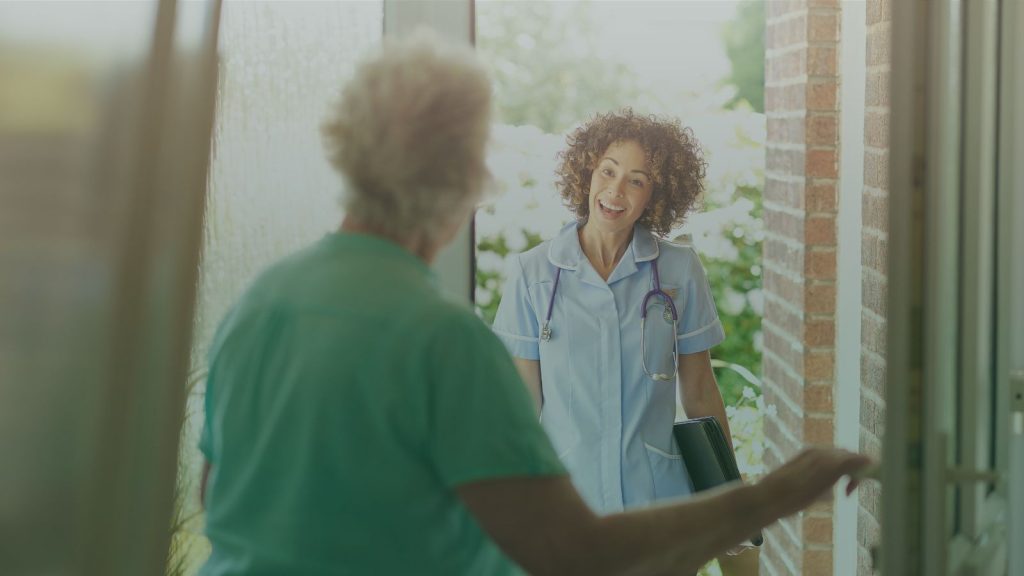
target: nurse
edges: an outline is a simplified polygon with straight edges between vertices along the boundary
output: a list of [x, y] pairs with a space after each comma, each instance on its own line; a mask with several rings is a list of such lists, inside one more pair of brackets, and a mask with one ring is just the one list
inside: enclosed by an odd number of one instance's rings
[[597, 512], [609, 514], [688, 494], [693, 490], [672, 434], [677, 384], [687, 417], [715, 416], [730, 437], [723, 401], [711, 367], [709, 350], [725, 338], [701, 262], [692, 248], [671, 243], [663, 237], [682, 222], [702, 192], [706, 164], [692, 132], [675, 121], [639, 115], [629, 110], [596, 116], [568, 137], [568, 148], [560, 154], [558, 189], [576, 219], [550, 240], [512, 259], [493, 328], [513, 355], [558, 454], [586, 502]]

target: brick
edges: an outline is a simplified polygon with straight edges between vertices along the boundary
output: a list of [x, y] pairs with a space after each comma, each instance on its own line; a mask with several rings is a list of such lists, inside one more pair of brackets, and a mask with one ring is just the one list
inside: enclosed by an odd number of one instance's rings
[[836, 47], [834, 46], [808, 46], [806, 58], [805, 72], [808, 76], [821, 77], [835, 77], [837, 69]]
[[807, 246], [836, 246], [836, 217], [832, 214], [809, 216], [804, 222], [804, 241]]
[[873, 566], [873, 562], [870, 551], [867, 547], [859, 546], [857, 552], [856, 576], [875, 576], [876, 574]]
[[869, 107], [888, 107], [890, 104], [890, 72], [886, 70], [873, 69], [868, 71], [866, 75], [865, 104]]
[[880, 316], [886, 317], [887, 311], [887, 300], [888, 296], [887, 287], [887, 281], [884, 277], [873, 275], [862, 275], [862, 301], [863, 307], [874, 312]]
[[831, 114], [814, 114], [808, 116], [806, 131], [806, 144], [809, 147], [822, 146], [836, 146], [838, 142], [837, 116]]
[[806, 174], [808, 178], [831, 178], [833, 179], [837, 177], [837, 154], [835, 149], [811, 150], [806, 152], [807, 159]]
[[860, 357], [861, 379], [862, 389], [869, 390], [881, 397], [884, 397], [885, 391], [886, 369], [886, 363], [884, 357], [871, 353], [862, 353]]
[[[882, 22], [892, 22], [892, 17], [891, 4], [889, 0], [867, 0], [866, 23], [869, 26]], [[774, 2], [767, 2], [770, 5]]]
[[803, 574], [823, 575], [830, 574], [833, 568], [833, 560], [831, 548], [824, 550], [817, 549], [813, 550], [805, 550], [803, 558]]
[[864, 180], [865, 186], [881, 190], [888, 190], [888, 151], [882, 150], [865, 150], [865, 161]]
[[808, 212], [835, 212], [837, 208], [837, 188], [835, 183], [817, 183], [806, 186], [805, 201], [805, 207]]
[[804, 439], [809, 444], [816, 445], [829, 446], [833, 445], [834, 439], [834, 421], [832, 417], [822, 417], [811, 415], [806, 415], [804, 421]]
[[802, 282], [798, 282], [769, 268], [764, 271], [764, 289], [767, 294], [771, 294], [776, 296], [795, 307], [800, 308], [804, 306], [804, 296], [806, 292], [805, 288]]
[[889, 229], [889, 203], [887, 195], [869, 192], [865, 192], [862, 196], [862, 217], [863, 225], [876, 230], [885, 231]]
[[771, 20], [785, 17], [794, 12], [801, 12], [806, 10], [803, 0], [774, 0], [766, 3], [766, 17]]
[[867, 32], [866, 51], [866, 62], [869, 67], [881, 65], [887, 65], [891, 63], [891, 22], [880, 22], [875, 25], [870, 27]]
[[835, 340], [835, 321], [830, 319], [828, 320], [814, 320], [805, 322], [804, 339], [804, 344], [808, 346], [834, 346]]
[[793, 274], [802, 274], [804, 270], [803, 259], [804, 261], [804, 252], [802, 246], [793, 246], [782, 241], [781, 237], [774, 235], [766, 235], [763, 245], [763, 251], [765, 267], [772, 264], [780, 266], [782, 270], [787, 271]]
[[[771, 383], [774, 399], [780, 403], [788, 402], [802, 408], [804, 395], [804, 383], [790, 372], [790, 369], [795, 370], [800, 367], [795, 367], [791, 364], [769, 355], [765, 355], [762, 372], [766, 381]], [[786, 427], [797, 439], [801, 436], [798, 432], [799, 426], [794, 427], [786, 420]]]
[[[771, 323], [766, 323], [763, 330], [764, 338], [764, 350], [771, 353], [765, 355], [762, 369], [765, 374], [770, 374], [774, 380], [778, 381], [785, 376], [784, 370], [788, 367], [795, 370], [802, 364], [799, 338], [794, 335], [790, 335], [778, 329]], [[787, 391], [791, 398], [797, 398], [799, 394], [795, 391]]]
[[807, 83], [806, 92], [806, 110], [812, 111], [832, 112], [837, 110], [837, 93], [838, 95], [837, 83], [833, 81], [817, 82], [812, 82]]
[[877, 439], [882, 438], [882, 434], [884, 430], [884, 408], [879, 402], [868, 396], [862, 394], [860, 401], [860, 416], [862, 431], [866, 434]]
[[836, 280], [836, 250], [833, 248], [820, 248], [815, 250], [806, 251], [806, 264], [805, 275], [807, 279], [828, 280]]
[[[876, 436], [865, 430], [862, 421], [862, 426], [859, 441], [859, 451], [874, 458], [880, 458], [883, 450], [881, 440]], [[877, 426], [881, 428], [882, 426]]]
[[794, 50], [787, 52], [766, 56], [765, 65], [765, 76], [766, 82], [777, 82], [789, 80], [799, 79], [807, 74], [807, 53], [803, 50]]
[[[831, 380], [834, 376], [835, 361], [834, 360], [834, 351], [810, 352], [804, 355], [803, 370], [804, 377], [808, 380]], [[831, 390], [831, 384], [827, 387]]]
[[776, 566], [777, 574], [783, 575], [802, 574], [798, 557], [794, 557], [799, 548], [791, 542], [791, 538], [786, 534], [780, 523], [776, 523], [765, 529], [764, 534], [767, 546], [765, 556], [770, 555]]
[[861, 256], [862, 260], [862, 265], [866, 268], [880, 273], [884, 275], [888, 275], [887, 260], [887, 240], [883, 237], [875, 234], [865, 233], [862, 238]]
[[838, 13], [832, 12], [814, 12], [810, 14], [808, 28], [808, 38], [809, 42], [836, 42], [839, 37], [839, 17]]
[[813, 283], [805, 286], [803, 300], [805, 313], [810, 314], [830, 314], [836, 312], [836, 287], [834, 283]]
[[789, 208], [800, 210], [804, 208], [804, 193], [805, 187], [803, 179], [795, 181], [780, 180], [769, 175], [765, 177], [764, 197], [763, 198], [765, 202], [780, 205]]
[[805, 144], [805, 123], [802, 117], [768, 117], [766, 122], [767, 140], [773, 142], [792, 144]]
[[[788, 430], [793, 437], [799, 442], [804, 442], [804, 424], [805, 416], [802, 409], [797, 409], [800, 405], [798, 399], [789, 398], [790, 402], [778, 397], [774, 405], [781, 426]], [[792, 404], [796, 404], [797, 408], [793, 408]]]
[[765, 33], [765, 46], [771, 48], [783, 48], [800, 44], [806, 41], [807, 37], [807, 17], [806, 13], [802, 13], [783, 19], [778, 19], [769, 21], [766, 26]]
[[[769, 446], [765, 452], [765, 465], [770, 469], [774, 469], [781, 465], [787, 460], [799, 452], [801, 446], [789, 440], [789, 437], [781, 432], [781, 423], [777, 416], [767, 415], [764, 420], [765, 435], [768, 440]], [[766, 398], [765, 403], [769, 406], [777, 405], [777, 401], [770, 401]]]
[[803, 175], [804, 171], [805, 155], [803, 149], [782, 149], [770, 144], [766, 148], [765, 166], [766, 170], [791, 175]]
[[805, 541], [811, 544], [831, 544], [833, 540], [833, 519], [829, 516], [806, 515], [803, 519], [802, 531]]
[[805, 387], [805, 409], [809, 412], [832, 412], [834, 409], [834, 396], [833, 387], [828, 384], [810, 384]]
[[889, 115], [888, 111], [865, 111], [865, 145], [873, 147], [887, 149], [889, 141]]
[[802, 111], [806, 106], [807, 96], [804, 84], [801, 83], [782, 86], [773, 86], [767, 81], [765, 91], [765, 109], [769, 116], [773, 113], [798, 111]]
[[886, 344], [887, 336], [885, 323], [879, 320], [865, 311], [862, 315], [861, 344], [864, 349], [883, 356], [886, 352]]
[[765, 228], [772, 231], [780, 237], [799, 242], [803, 241], [805, 234], [805, 228], [804, 219], [791, 213], [783, 212], [767, 208], [763, 214], [763, 220]]

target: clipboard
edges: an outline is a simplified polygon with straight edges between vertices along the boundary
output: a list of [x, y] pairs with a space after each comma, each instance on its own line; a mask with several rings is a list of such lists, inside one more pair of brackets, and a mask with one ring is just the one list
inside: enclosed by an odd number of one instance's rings
[[[711, 416], [676, 422], [673, 427], [673, 433], [696, 493], [730, 482], [741, 480], [733, 452], [717, 419]], [[764, 537], [759, 530], [750, 540], [754, 546], [762, 546]]]

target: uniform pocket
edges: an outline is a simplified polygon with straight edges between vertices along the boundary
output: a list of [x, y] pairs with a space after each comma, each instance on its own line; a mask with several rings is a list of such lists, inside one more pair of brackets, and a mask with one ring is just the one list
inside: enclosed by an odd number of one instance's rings
[[681, 455], [667, 452], [644, 442], [651, 470], [654, 487], [654, 495], [657, 500], [676, 498], [693, 493], [691, 482]]

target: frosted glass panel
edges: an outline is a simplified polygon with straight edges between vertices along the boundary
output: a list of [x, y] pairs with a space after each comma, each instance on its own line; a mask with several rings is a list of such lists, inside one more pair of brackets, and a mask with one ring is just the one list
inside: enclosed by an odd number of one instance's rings
[[329, 105], [335, 101], [359, 57], [379, 43], [382, 33], [382, 1], [356, 2], [226, 2], [221, 20], [221, 85], [215, 129], [196, 338], [196, 365], [203, 365], [202, 354], [219, 320], [251, 279], [266, 265], [339, 226], [341, 215], [338, 203], [340, 181], [325, 158], [319, 129]]

